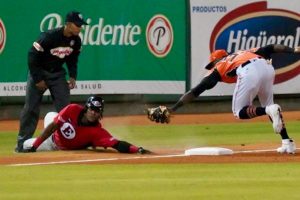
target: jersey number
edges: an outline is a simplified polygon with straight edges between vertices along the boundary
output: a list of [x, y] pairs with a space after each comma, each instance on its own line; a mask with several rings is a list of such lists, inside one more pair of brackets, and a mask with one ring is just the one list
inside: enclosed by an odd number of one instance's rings
[[67, 139], [73, 139], [75, 137], [76, 133], [74, 128], [71, 123], [65, 122], [67, 123], [64, 123], [62, 127], [61, 126], [60, 130], [63, 136]]

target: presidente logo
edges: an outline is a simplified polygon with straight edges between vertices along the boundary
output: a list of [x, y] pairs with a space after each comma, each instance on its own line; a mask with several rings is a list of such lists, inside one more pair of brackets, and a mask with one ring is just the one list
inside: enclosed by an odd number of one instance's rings
[[168, 18], [163, 15], [156, 15], [152, 17], [148, 23], [146, 30], [146, 41], [149, 49], [152, 54], [158, 57], [165, 57], [170, 51], [172, 47], [173, 43], [173, 31], [172, 26]]
[[0, 54], [1, 54], [5, 47], [6, 39], [6, 30], [3, 22], [0, 17]]
[[[230, 53], [240, 50], [251, 49], [249, 48], [260, 47], [270, 44], [282, 44], [293, 48], [300, 45], [300, 14], [291, 11], [279, 9], [268, 9], [266, 0], [259, 2], [251, 3], [240, 7], [226, 14], [214, 27], [210, 41], [210, 50], [212, 51], [216, 49], [225, 49]], [[300, 56], [294, 55], [281, 55], [272, 59], [273, 65], [276, 70], [275, 84], [286, 81], [300, 74]]]
[[56, 13], [51, 13], [47, 15], [42, 19], [42, 20], [40, 24], [40, 31], [43, 32], [51, 29], [56, 28], [63, 26], [63, 21], [60, 15]]
[[[142, 26], [138, 24], [134, 24], [130, 21], [124, 24], [110, 24], [106, 23], [105, 18], [99, 18], [94, 21], [90, 18], [85, 19], [89, 25], [84, 25], [82, 31], [79, 35], [82, 41], [82, 45], [101, 46], [138, 46], [141, 42]], [[172, 47], [173, 43], [173, 31], [172, 26], [170, 22], [166, 16], [159, 14], [152, 17], [147, 24], [146, 29], [146, 41], [148, 48], [152, 54], [158, 57], [165, 57], [170, 51]], [[42, 32], [48, 30], [59, 27], [63, 26], [64, 21], [60, 14], [54, 13], [49, 13], [42, 19], [40, 25], [40, 29]]]
[[[136, 24], [130, 23], [132, 22], [127, 22], [127, 24], [107, 24], [104, 18], [98, 18], [94, 23], [91, 18], [87, 18], [86, 21], [88, 25], [84, 25], [79, 35], [82, 41], [82, 45], [101, 46], [110, 46], [108, 45], [115, 46], [137, 46], [140, 42], [140, 38], [142, 30], [140, 26]], [[40, 30], [44, 31], [63, 26], [64, 21], [60, 15], [56, 13], [50, 13], [45, 16], [42, 20], [40, 24]]]

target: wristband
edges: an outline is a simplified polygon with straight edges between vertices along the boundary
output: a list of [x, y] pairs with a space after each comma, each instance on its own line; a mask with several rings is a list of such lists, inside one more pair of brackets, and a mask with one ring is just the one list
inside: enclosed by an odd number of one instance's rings
[[132, 145], [129, 147], [129, 153], [137, 153], [139, 150], [140, 149], [136, 146]]
[[37, 137], [33, 144], [31, 145], [36, 149], [42, 144], [44, 140], [40, 137]]

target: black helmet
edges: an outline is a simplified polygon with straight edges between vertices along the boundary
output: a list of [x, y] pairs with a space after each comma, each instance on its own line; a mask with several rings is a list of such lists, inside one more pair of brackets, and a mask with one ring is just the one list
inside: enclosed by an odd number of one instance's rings
[[97, 96], [92, 96], [90, 97], [89, 97], [85, 105], [86, 108], [89, 108], [93, 110], [102, 114], [104, 110], [104, 101], [101, 97]]

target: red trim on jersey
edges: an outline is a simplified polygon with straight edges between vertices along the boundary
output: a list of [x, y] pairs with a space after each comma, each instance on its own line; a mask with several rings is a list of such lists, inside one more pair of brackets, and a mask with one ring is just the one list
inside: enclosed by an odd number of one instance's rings
[[44, 140], [40, 137], [37, 137], [33, 144], [33, 148], [34, 146], [36, 150], [41, 144], [42, 144]]

